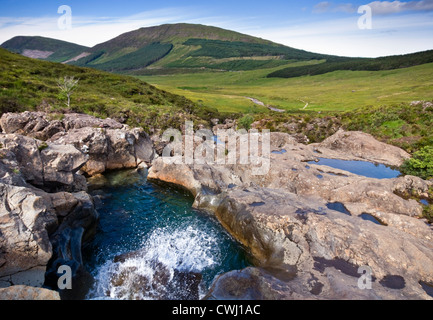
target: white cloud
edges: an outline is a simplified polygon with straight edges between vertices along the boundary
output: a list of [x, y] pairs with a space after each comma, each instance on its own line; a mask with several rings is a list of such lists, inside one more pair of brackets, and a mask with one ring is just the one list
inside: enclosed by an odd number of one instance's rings
[[[372, 9], [374, 14], [379, 15], [383, 15], [414, 11], [422, 12], [433, 11], [433, 0], [422, 0], [410, 1], [406, 2], [395, 0], [397, 1], [374, 1], [368, 4]], [[347, 13], [351, 14], [356, 12], [356, 6], [351, 3], [339, 4], [337, 5], [331, 2], [324, 1], [319, 3], [313, 7], [313, 13], [319, 13], [340, 12]]]
[[352, 13], [356, 12], [355, 6], [351, 3], [347, 3], [343, 4], [335, 5], [333, 3], [326, 1], [319, 3], [313, 7], [313, 13], [318, 13], [318, 14], [330, 12], [340, 12], [352, 14]]
[[335, 12], [340, 12], [347, 13], [351, 14], [356, 12], [357, 11], [354, 5], [350, 3], [346, 3], [348, 4], [342, 4], [337, 6], [332, 10]]
[[429, 11], [433, 11], [433, 0], [423, 0], [419, 1], [411, 1], [407, 2], [395, 1], [375, 1], [368, 4], [372, 9], [373, 14], [379, 15], [383, 15], [413, 11], [423, 11], [421, 12]]
[[313, 13], [324, 13], [329, 11], [332, 5], [330, 2], [326, 1], [319, 3], [313, 7]]

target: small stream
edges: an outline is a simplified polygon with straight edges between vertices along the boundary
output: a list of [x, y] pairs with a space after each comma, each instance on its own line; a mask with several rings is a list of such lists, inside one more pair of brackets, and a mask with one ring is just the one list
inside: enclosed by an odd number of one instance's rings
[[[96, 280], [95, 284], [88, 294], [87, 299], [146, 300], [167, 299], [172, 300], [195, 299], [202, 298], [207, 292], [214, 278], [221, 273], [244, 268], [250, 264], [246, 252], [220, 225], [216, 220], [205, 213], [192, 209], [193, 197], [185, 191], [165, 185], [160, 185], [148, 182], [144, 177], [138, 178], [134, 176], [134, 183], [108, 187], [102, 189], [103, 198], [100, 212], [100, 222], [97, 234], [93, 241], [82, 250], [86, 268]], [[108, 175], [107, 179], [122, 184], [124, 179]]]

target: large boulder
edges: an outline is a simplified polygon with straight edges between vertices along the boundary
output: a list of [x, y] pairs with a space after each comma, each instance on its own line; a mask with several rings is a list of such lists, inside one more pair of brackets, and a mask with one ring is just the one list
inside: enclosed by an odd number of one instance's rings
[[57, 225], [57, 218], [54, 212], [50, 211], [50, 207], [42, 197], [36, 194], [29, 188], [6, 185], [0, 182], [0, 262], [0, 280], [12, 284], [24, 284], [34, 286], [41, 286], [44, 281], [45, 268], [52, 254], [52, 246], [49, 240], [49, 231], [53, 231]]
[[102, 128], [121, 129], [125, 127], [124, 125], [110, 118], [104, 119], [97, 118], [86, 114], [70, 113], [63, 116], [62, 122], [64, 126], [66, 131], [73, 129], [79, 129], [88, 127], [95, 128]]
[[43, 164], [40, 155], [40, 142], [32, 138], [16, 134], [0, 134], [0, 143], [3, 150], [7, 150], [13, 153], [13, 157], [18, 164], [18, 169], [26, 181], [35, 185], [43, 185], [44, 180], [43, 171]]
[[109, 170], [129, 168], [135, 168], [142, 163], [146, 163], [150, 164], [154, 156], [153, 143], [147, 135], [142, 129], [108, 129], [87, 127], [80, 129], [72, 129], [65, 133], [60, 133], [53, 136], [49, 141], [56, 144], [72, 145], [83, 152], [88, 154], [89, 158], [82, 170], [90, 175], [95, 175]]
[[[0, 162], [17, 175], [21, 176], [25, 181], [33, 185], [48, 191], [57, 191], [62, 189], [66, 191], [77, 191], [86, 190], [86, 182], [84, 177], [78, 172], [82, 166], [86, 164], [88, 156], [71, 145], [58, 145], [51, 143], [42, 142], [32, 138], [15, 134], [0, 134], [0, 139], [1, 151], [5, 156]], [[16, 185], [18, 181], [12, 184]]]
[[20, 113], [7, 113], [3, 114], [0, 120], [0, 124], [3, 132], [13, 134], [27, 135], [33, 132], [41, 131], [48, 126], [49, 122], [46, 118], [46, 114], [42, 112], [27, 112]]
[[400, 166], [405, 160], [410, 158], [409, 154], [400, 148], [386, 144], [377, 140], [369, 134], [361, 132], [347, 131], [340, 129], [338, 132], [325, 140], [316, 146], [322, 148], [326, 148], [362, 159], [367, 159], [368, 161], [386, 164], [393, 166]]
[[42, 150], [40, 155], [44, 168], [43, 172], [44, 180], [44, 188], [48, 188], [56, 190], [60, 186], [61, 190], [75, 191], [86, 190], [86, 182], [84, 177], [76, 174], [86, 163], [88, 160], [88, 156], [75, 148], [73, 145], [65, 145], [49, 144], [46, 148]]

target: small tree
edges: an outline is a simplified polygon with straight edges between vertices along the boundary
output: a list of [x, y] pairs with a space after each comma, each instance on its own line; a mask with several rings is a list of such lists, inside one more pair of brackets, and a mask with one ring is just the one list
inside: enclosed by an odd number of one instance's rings
[[58, 86], [61, 91], [61, 95], [62, 94], [67, 98], [67, 102], [65, 103], [69, 109], [70, 107], [71, 95], [75, 90], [78, 84], [79, 80], [80, 79], [75, 79], [72, 75], [71, 77], [65, 76], [64, 78], [60, 78], [58, 81]]

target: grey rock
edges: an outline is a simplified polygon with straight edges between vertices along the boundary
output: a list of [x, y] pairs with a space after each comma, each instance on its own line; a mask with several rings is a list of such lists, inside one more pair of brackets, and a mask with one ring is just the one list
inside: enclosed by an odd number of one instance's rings
[[[0, 278], [8, 277], [15, 274], [32, 269], [35, 269], [31, 273], [32, 283], [43, 283], [45, 268], [52, 254], [52, 246], [49, 240], [48, 229], [53, 229], [57, 224], [57, 220], [56, 215], [49, 210], [49, 206], [45, 203], [44, 199], [36, 194], [29, 188], [11, 186], [11, 185], [0, 184], [0, 256], [5, 261], [0, 268]], [[20, 279], [25, 279], [29, 277], [20, 276], [17, 283], [11, 281], [16, 284], [22, 284]]]

